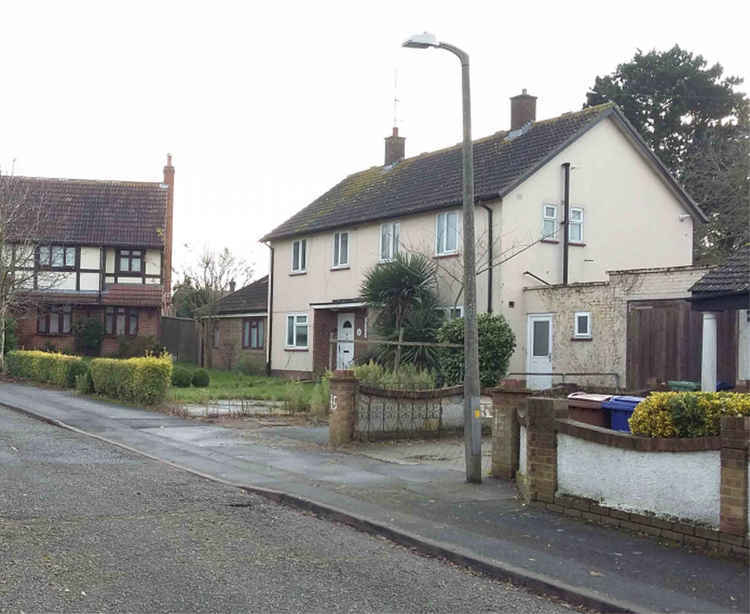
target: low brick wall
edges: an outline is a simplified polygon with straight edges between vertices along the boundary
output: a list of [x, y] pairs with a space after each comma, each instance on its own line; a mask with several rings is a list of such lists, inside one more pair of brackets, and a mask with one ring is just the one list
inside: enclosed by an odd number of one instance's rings
[[[748, 463], [748, 447], [750, 439], [750, 418], [722, 417], [721, 436], [690, 439], [646, 438], [602, 428], [567, 419], [565, 404], [558, 400], [529, 397], [516, 412], [519, 428], [517, 483], [523, 498], [554, 511], [586, 520], [654, 536], [691, 547], [748, 558], [750, 483]], [[515, 444], [507, 440], [498, 444], [512, 448]]]
[[413, 391], [387, 390], [360, 386], [356, 406], [355, 439], [366, 440], [434, 436], [447, 431], [455, 431], [463, 428], [463, 386], [442, 389]]

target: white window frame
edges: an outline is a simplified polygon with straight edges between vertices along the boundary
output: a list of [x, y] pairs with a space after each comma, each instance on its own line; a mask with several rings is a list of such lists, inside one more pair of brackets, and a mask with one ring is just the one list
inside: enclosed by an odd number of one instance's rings
[[[581, 339], [588, 339], [592, 337], [592, 322], [591, 313], [586, 311], [580, 311], [574, 313], [574, 338]], [[587, 319], [587, 330], [585, 333], [580, 331], [578, 326], [579, 322], [579, 317], [583, 317], [584, 315]]]
[[[400, 250], [400, 222], [387, 222], [380, 225], [379, 234], [379, 239], [378, 258], [379, 262], [390, 262]], [[391, 242], [389, 246], [388, 254], [384, 257], [383, 254], [383, 229], [390, 226], [390, 231]]]
[[[309, 324], [309, 313], [299, 312], [297, 313], [287, 313], [286, 316], [285, 339], [285, 347], [288, 349], [309, 349], [309, 332], [310, 328]], [[303, 346], [297, 344], [297, 327], [302, 325], [298, 320], [302, 317], [306, 318], [304, 324], [307, 329], [307, 343]], [[293, 343], [289, 345], [289, 334], [290, 318], [292, 321], [292, 339]]]
[[[543, 206], [543, 216], [541, 237], [543, 241], [558, 241], [558, 205], [546, 203]], [[554, 231], [552, 234], [545, 233], [545, 223], [552, 220]], [[554, 210], [554, 216], [547, 216], [547, 210], [549, 208]]]
[[[454, 255], [458, 253], [459, 247], [460, 227], [461, 219], [458, 211], [445, 211], [437, 214], [435, 220], [435, 252], [436, 256]], [[448, 215], [454, 214], [456, 219], [455, 228], [456, 235], [455, 240], [455, 249], [451, 250], [443, 249], [441, 252], [440, 245], [440, 239], [441, 239], [439, 230], [441, 217], [445, 217], [443, 242], [443, 246], [447, 246], [448, 232]]]
[[[307, 251], [306, 247], [307, 241], [306, 239], [293, 240], [291, 246], [291, 272], [297, 274], [303, 273], [307, 272]], [[297, 266], [295, 269], [295, 246], [299, 244], [299, 262], [297, 262]], [[303, 264], [305, 266], [299, 266]]]
[[[332, 269], [349, 268], [349, 257], [351, 242], [351, 233], [348, 231], [338, 231], [333, 233], [332, 250]], [[346, 235], [346, 259], [342, 261], [341, 254], [341, 239], [342, 235]], [[338, 262], [337, 259], [337, 246], [338, 248]]]
[[[444, 313], [446, 321], [464, 317], [464, 305], [449, 305], [440, 307], [439, 310]], [[454, 317], [451, 317], [451, 311], [457, 311], [458, 315]]]
[[[584, 212], [583, 208], [579, 207], [570, 207], [570, 216], [571, 218], [568, 223], [568, 230], [569, 242], [576, 243], [584, 243]], [[580, 239], [575, 239], [571, 236], [571, 232], [574, 225], [580, 226]], [[573, 211], [580, 212], [580, 221], [573, 221]]]

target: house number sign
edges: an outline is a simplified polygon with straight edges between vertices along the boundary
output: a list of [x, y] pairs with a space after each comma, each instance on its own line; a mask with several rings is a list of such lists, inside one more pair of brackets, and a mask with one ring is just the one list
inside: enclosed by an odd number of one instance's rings
[[330, 409], [331, 411], [335, 411], [337, 407], [337, 398], [335, 394], [331, 393], [330, 396]]

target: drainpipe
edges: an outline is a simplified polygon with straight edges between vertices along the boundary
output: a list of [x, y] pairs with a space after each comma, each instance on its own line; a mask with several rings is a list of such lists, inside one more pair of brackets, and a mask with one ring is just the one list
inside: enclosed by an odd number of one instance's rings
[[267, 322], [266, 329], [267, 327], [267, 351], [266, 374], [270, 376], [272, 367], [271, 363], [272, 349], [272, 334], [273, 328], [272, 324], [273, 310], [273, 284], [274, 278], [273, 274], [274, 270], [274, 249], [269, 243], [268, 245], [270, 252], [269, 287], [268, 295]]
[[564, 287], [568, 285], [568, 267], [569, 245], [569, 223], [570, 201], [570, 162], [562, 163], [564, 174], [564, 211], [563, 234], [563, 282]]
[[492, 298], [493, 276], [493, 212], [492, 208], [486, 205], [482, 205], [488, 214], [488, 277], [487, 300], [487, 313], [492, 313]]

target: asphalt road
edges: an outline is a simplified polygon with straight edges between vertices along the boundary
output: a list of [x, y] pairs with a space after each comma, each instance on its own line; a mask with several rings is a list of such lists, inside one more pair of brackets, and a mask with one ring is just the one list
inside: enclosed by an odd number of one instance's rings
[[0, 612], [461, 612], [497, 612], [540, 613], [571, 612], [566, 606], [436, 560], [418, 556], [392, 543], [191, 475], [79, 435], [34, 420], [0, 407]]

